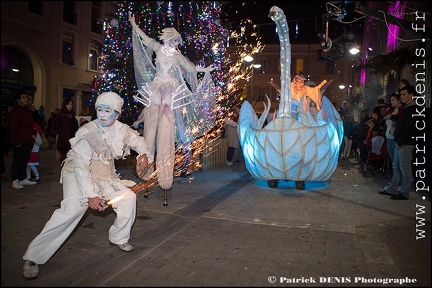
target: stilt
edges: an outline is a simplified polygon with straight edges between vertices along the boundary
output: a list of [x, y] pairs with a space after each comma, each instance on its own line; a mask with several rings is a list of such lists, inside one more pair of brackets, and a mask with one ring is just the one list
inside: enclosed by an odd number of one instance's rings
[[144, 185], [144, 198], [148, 198], [148, 193], [149, 191], [148, 186], [148, 182], [146, 181]]
[[163, 189], [164, 191], [164, 199], [163, 206], [168, 206], [167, 199], [167, 189]]

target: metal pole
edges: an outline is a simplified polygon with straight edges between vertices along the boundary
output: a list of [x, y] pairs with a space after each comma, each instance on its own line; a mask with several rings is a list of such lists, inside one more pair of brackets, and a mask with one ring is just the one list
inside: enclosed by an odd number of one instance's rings
[[164, 189], [164, 197], [163, 206], [168, 206], [167, 199], [167, 189]]
[[254, 68], [252, 63], [251, 65], [252, 69], [251, 78], [251, 103], [254, 101], [254, 91], [253, 84], [254, 72]]
[[144, 198], [148, 198], [148, 197], [149, 187], [148, 189], [149, 184], [148, 181], [145, 181], [144, 184]]

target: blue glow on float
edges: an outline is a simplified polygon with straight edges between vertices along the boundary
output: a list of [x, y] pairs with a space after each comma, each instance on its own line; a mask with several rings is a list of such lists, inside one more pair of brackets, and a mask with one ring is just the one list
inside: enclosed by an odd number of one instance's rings
[[[337, 167], [339, 152], [343, 137], [343, 125], [340, 115], [332, 104], [323, 94], [326, 88], [331, 82], [324, 81], [315, 87], [305, 86], [303, 82], [294, 81], [291, 83], [290, 69], [291, 53], [287, 22], [283, 12], [278, 6], [272, 6], [269, 15], [276, 24], [281, 47], [281, 88], [274, 86], [280, 94], [278, 117], [271, 121], [264, 127], [264, 121], [267, 117], [271, 104], [267, 96], [267, 106], [264, 102], [264, 111], [259, 120], [252, 106], [248, 101], [244, 101], [240, 110], [238, 130], [239, 140], [243, 151], [246, 168], [255, 180], [283, 180], [306, 181], [327, 181], [332, 175]], [[295, 112], [291, 106], [292, 90], [296, 92], [295, 99], [299, 104]], [[291, 118], [292, 111], [297, 114], [295, 118]], [[316, 105], [310, 105], [313, 101]]]

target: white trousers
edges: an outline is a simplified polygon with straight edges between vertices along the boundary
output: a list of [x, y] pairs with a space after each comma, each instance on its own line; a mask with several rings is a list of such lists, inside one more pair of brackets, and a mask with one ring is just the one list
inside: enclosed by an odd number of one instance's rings
[[[35, 262], [36, 264], [43, 265], [49, 260], [70, 235], [77, 225], [87, 210], [89, 206], [81, 206], [79, 199], [83, 197], [79, 190], [74, 173], [63, 171], [63, 200], [59, 209], [55, 210], [49, 221], [45, 225], [41, 232], [29, 245], [22, 259]], [[108, 198], [113, 199], [119, 196], [125, 196], [115, 204], [116, 217], [113, 224], [109, 230], [109, 241], [116, 244], [123, 244], [129, 241], [130, 237], [130, 232], [136, 216], [136, 194], [120, 182], [116, 181], [112, 184], [108, 181], [102, 181], [102, 188], [105, 194]]]
[[[144, 109], [144, 137], [147, 142], [149, 151], [153, 156], [156, 148], [157, 152], [156, 157], [156, 172], [159, 186], [163, 189], [169, 189], [172, 187], [173, 179], [175, 156], [175, 146], [174, 137], [175, 133], [174, 128], [174, 112], [165, 106], [153, 105], [155, 106], [149, 106]], [[148, 176], [153, 172], [152, 168], [147, 175]]]

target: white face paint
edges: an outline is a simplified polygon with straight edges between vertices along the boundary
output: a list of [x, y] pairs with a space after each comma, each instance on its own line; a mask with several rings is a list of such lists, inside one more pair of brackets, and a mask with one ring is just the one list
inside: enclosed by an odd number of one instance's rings
[[100, 104], [100, 105], [96, 107], [97, 117], [98, 122], [100, 126], [104, 127], [108, 127], [112, 126], [115, 122], [118, 116], [118, 113], [111, 108], [110, 106], [102, 104]]
[[174, 39], [169, 40], [168, 45], [169, 46], [173, 48], [178, 48], [178, 47], [180, 43], [180, 39], [176, 38], [172, 38]]

